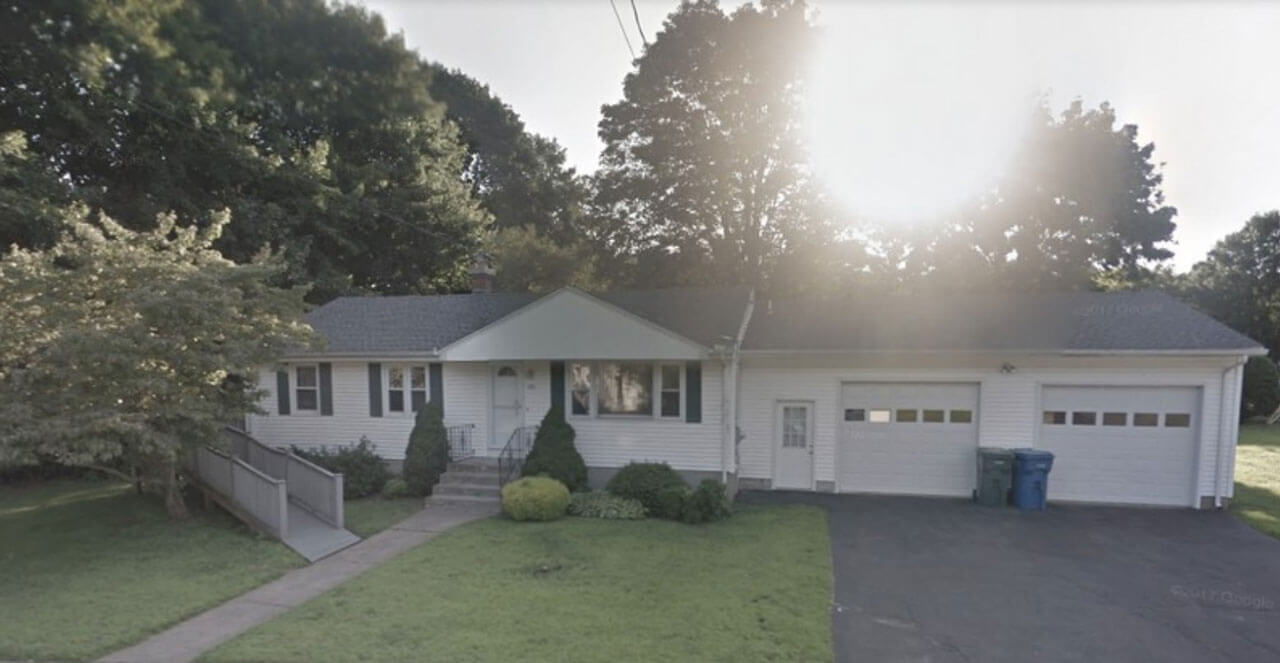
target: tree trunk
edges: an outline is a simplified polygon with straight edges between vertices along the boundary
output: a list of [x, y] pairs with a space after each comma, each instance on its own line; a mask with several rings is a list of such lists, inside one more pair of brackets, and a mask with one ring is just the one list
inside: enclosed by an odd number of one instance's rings
[[165, 506], [170, 519], [185, 519], [190, 515], [183, 499], [178, 481], [177, 469], [173, 463], [169, 463], [165, 465], [164, 473]]

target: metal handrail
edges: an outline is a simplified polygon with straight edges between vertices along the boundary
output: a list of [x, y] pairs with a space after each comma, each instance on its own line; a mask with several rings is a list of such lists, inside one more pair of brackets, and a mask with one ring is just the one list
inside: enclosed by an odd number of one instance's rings
[[499, 472], [499, 486], [503, 486], [518, 475], [523, 468], [524, 462], [531, 448], [539, 426], [524, 426], [514, 430], [499, 456], [498, 460]]
[[450, 460], [455, 462], [473, 457], [475, 453], [473, 442], [473, 434], [476, 424], [461, 424], [447, 427], [448, 452]]

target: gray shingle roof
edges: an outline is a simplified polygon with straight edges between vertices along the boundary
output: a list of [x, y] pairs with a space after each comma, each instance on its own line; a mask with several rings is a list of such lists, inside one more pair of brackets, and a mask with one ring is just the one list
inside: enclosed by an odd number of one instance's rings
[[[429, 352], [447, 345], [537, 300], [539, 295], [512, 293], [477, 293], [433, 296], [378, 296], [337, 298], [311, 312], [306, 319], [326, 341], [324, 352], [340, 354], [362, 353]], [[600, 293], [594, 296], [698, 343], [709, 347], [737, 334], [749, 295], [749, 289], [744, 287], [717, 288], [710, 287], [623, 291]]]
[[1158, 292], [1086, 293], [1049, 294], [912, 296], [877, 299], [837, 299], [803, 298], [757, 302], [744, 343], [745, 350], [958, 351], [1021, 350], [1044, 351], [1134, 351], [1259, 350], [1260, 344], [1167, 295]]
[[324, 353], [394, 352], [429, 352], [442, 347], [520, 308], [536, 299], [536, 295], [511, 293], [477, 293], [469, 294], [422, 296], [385, 296], [339, 297], [309, 313], [306, 319], [325, 340]]

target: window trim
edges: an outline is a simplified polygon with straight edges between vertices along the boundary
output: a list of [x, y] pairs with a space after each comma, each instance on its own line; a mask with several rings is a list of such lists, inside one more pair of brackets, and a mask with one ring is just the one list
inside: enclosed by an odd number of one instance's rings
[[[420, 391], [424, 394], [423, 405], [431, 402], [431, 389], [430, 368], [427, 363], [416, 363], [410, 362], [388, 363], [384, 362], [382, 366], [381, 386], [383, 402], [383, 416], [406, 417], [415, 417], [417, 412], [413, 410], [412, 397], [413, 392]], [[399, 389], [393, 389], [391, 385], [390, 376], [392, 369], [401, 369], [403, 377], [403, 386]], [[412, 371], [416, 368], [422, 368], [424, 381], [422, 389], [412, 389]], [[393, 391], [401, 391], [404, 406], [403, 410], [392, 410], [391, 405], [391, 395]]]
[[[319, 363], [301, 363], [293, 365], [289, 375], [292, 381], [290, 388], [290, 396], [292, 408], [291, 414], [305, 416], [319, 416], [321, 404], [321, 389]], [[298, 392], [303, 389], [315, 392], [315, 408], [301, 408], [298, 397]], [[303, 368], [309, 368], [313, 370], [315, 379], [314, 385], [309, 387], [301, 387], [298, 377], [298, 371]]]
[[[605, 420], [664, 421], [683, 421], [686, 414], [686, 402], [688, 386], [685, 363], [663, 360], [650, 361], [642, 360], [607, 359], [603, 360], [566, 360], [566, 373], [564, 382], [565, 412], [566, 417], [582, 420], [597, 419]], [[650, 399], [652, 412], [635, 414], [615, 413], [603, 413], [599, 411], [600, 382], [603, 364], [619, 364], [623, 363], [645, 364], [651, 367]], [[662, 394], [662, 367], [677, 367], [679, 388], [677, 408], [678, 414], [662, 416], [661, 398]], [[586, 366], [588, 370], [588, 412], [584, 414], [574, 412], [574, 366]]]

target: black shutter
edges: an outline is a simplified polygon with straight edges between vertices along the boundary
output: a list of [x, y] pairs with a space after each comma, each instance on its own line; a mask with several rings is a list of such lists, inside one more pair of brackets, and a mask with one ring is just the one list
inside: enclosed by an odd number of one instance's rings
[[381, 363], [368, 363], [369, 401], [370, 417], [382, 417], [382, 411]]
[[333, 416], [332, 384], [332, 364], [327, 362], [321, 362], [319, 365], [319, 380], [320, 414], [323, 416]]
[[442, 415], [444, 411], [444, 394], [441, 363], [431, 363], [429, 366], [429, 386], [430, 400], [439, 408]]
[[686, 382], [686, 422], [693, 423], [698, 423], [702, 421], [702, 394], [701, 363], [696, 361], [686, 362], [685, 376]]
[[278, 405], [277, 410], [279, 415], [289, 415], [291, 411], [289, 387], [289, 376], [287, 370], [279, 370], [276, 374], [276, 388]]
[[553, 409], [559, 407], [563, 412], [565, 405], [565, 362], [561, 361], [553, 361], [550, 365], [550, 376], [551, 404]]

